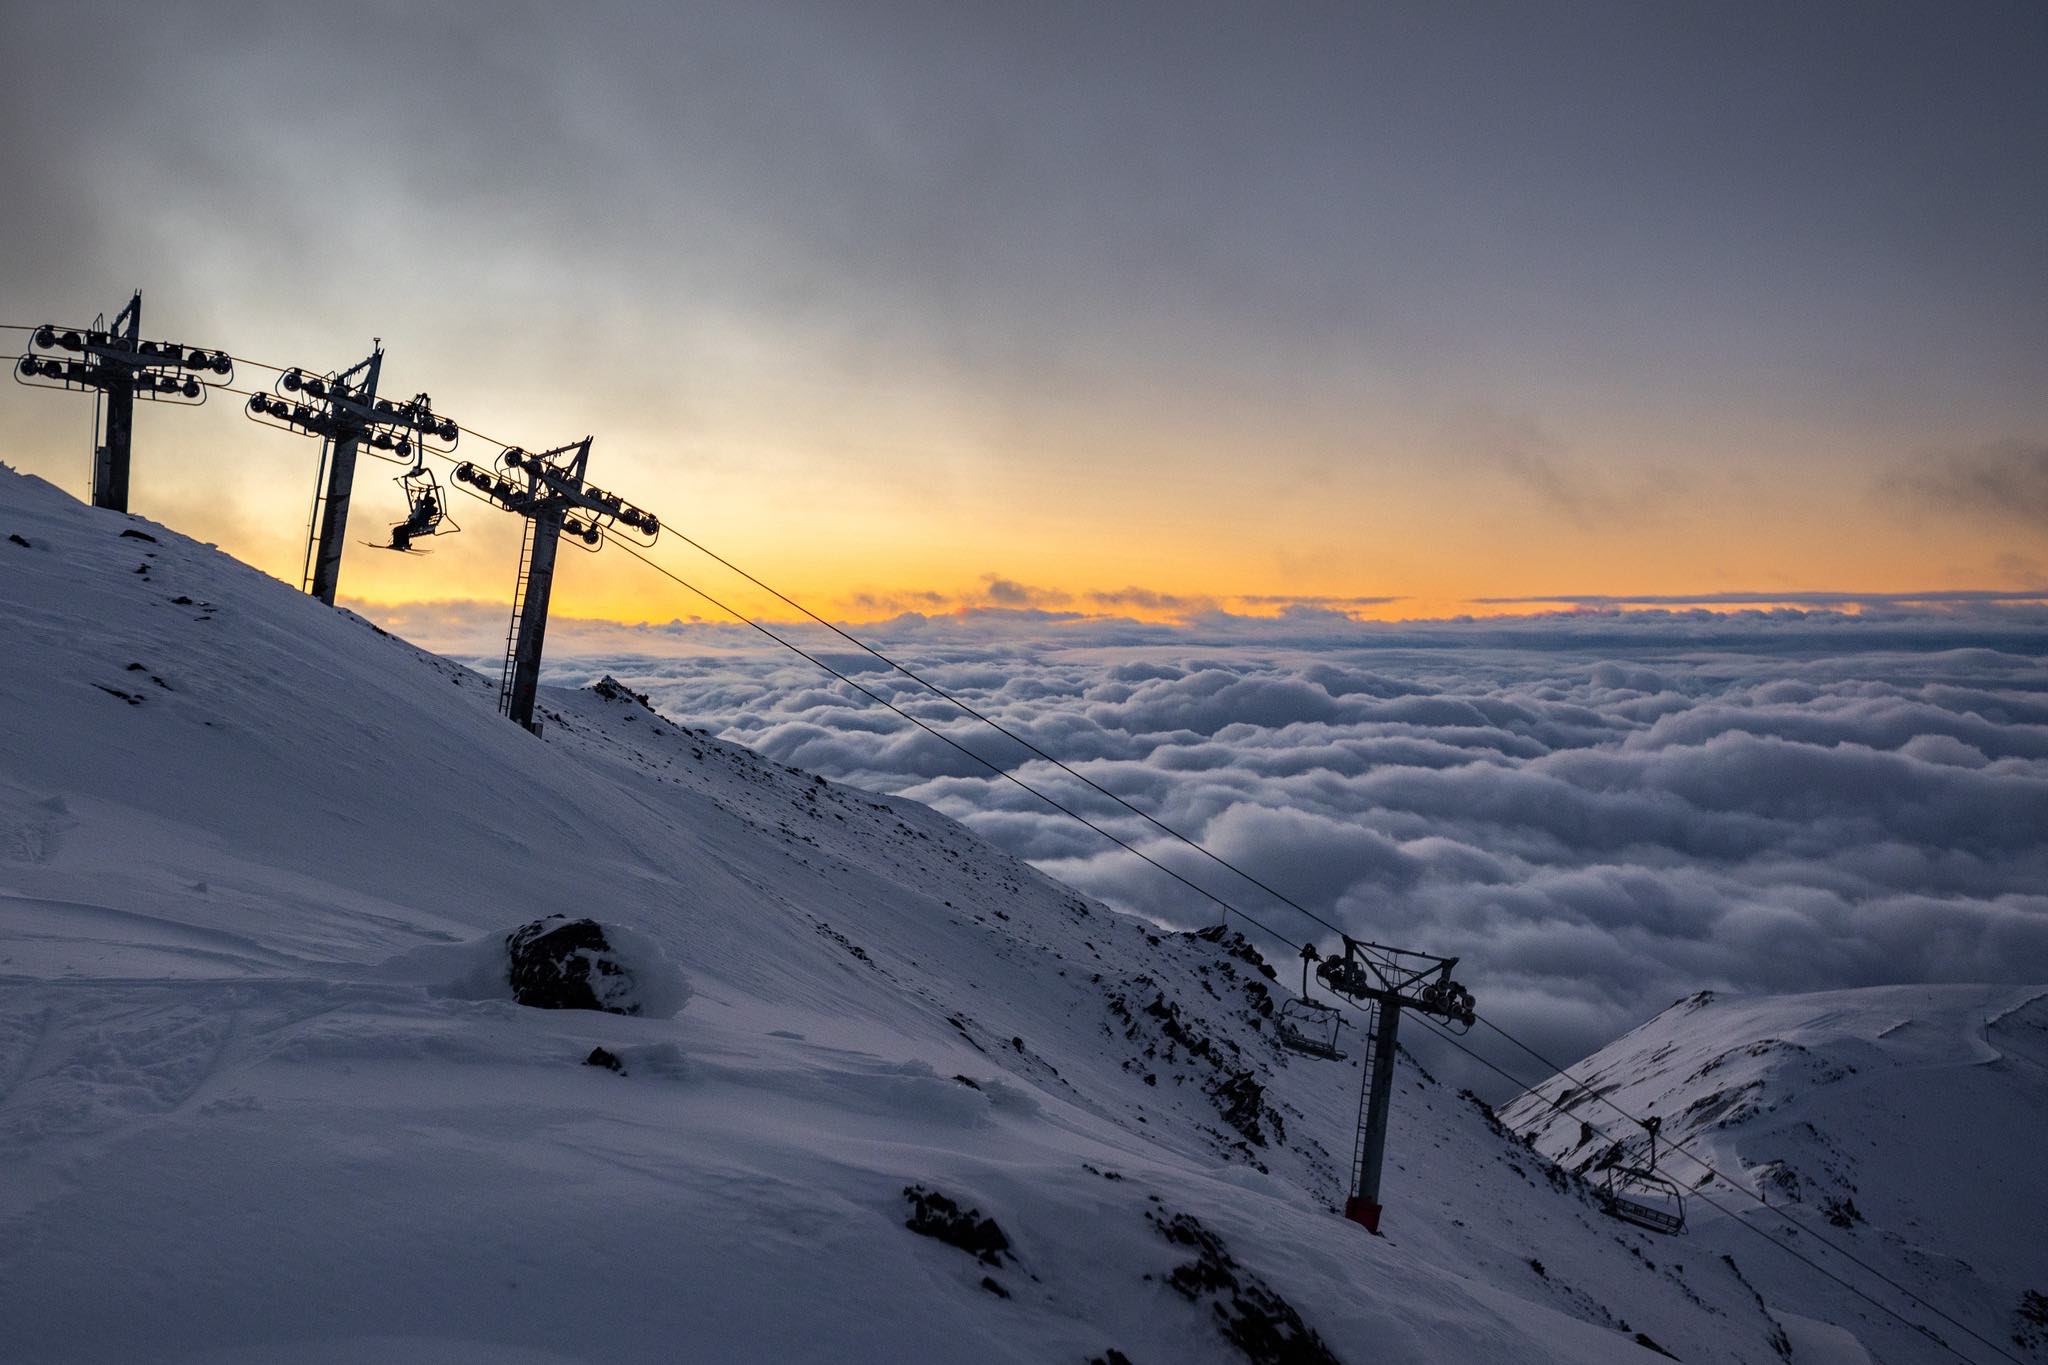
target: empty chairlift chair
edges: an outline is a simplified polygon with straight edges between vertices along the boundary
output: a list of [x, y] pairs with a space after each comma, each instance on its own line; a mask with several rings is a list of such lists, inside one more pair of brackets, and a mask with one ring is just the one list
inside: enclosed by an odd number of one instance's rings
[[1616, 1165], [1609, 1168], [1598, 1195], [1603, 1209], [1612, 1217], [1663, 1234], [1678, 1234], [1685, 1230], [1684, 1200], [1679, 1184], [1656, 1171], [1656, 1144], [1662, 1118], [1652, 1117], [1641, 1121], [1649, 1139], [1648, 1161], [1642, 1166]]
[[1303, 946], [1303, 994], [1282, 1003], [1275, 1020], [1278, 1040], [1291, 1050], [1323, 1060], [1342, 1061], [1346, 1056], [1338, 1047], [1339, 1036], [1344, 1020], [1337, 1009], [1309, 997], [1308, 970], [1317, 955], [1313, 946]]

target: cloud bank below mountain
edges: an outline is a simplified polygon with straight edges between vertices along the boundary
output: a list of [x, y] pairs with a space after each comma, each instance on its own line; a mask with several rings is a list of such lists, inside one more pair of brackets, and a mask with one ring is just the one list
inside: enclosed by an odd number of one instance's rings
[[[1460, 956], [1484, 1012], [1557, 1054], [1578, 1056], [1691, 990], [1788, 991], [1903, 981], [2048, 981], [2048, 610], [1968, 601], [1943, 608], [1863, 611], [1613, 612], [1377, 628], [1311, 609], [1268, 620], [1218, 614], [1177, 626], [1003, 612], [897, 620], [865, 629], [876, 644], [1018, 734], [1356, 936]], [[567, 634], [549, 671], [563, 682], [614, 672], [672, 715], [838, 779], [923, 799], [1077, 887], [1172, 925], [1213, 920], [1215, 907], [1027, 793], [765, 641], [721, 628], [678, 625]], [[813, 629], [801, 641], [849, 675], [1292, 938], [1332, 935], [852, 648]]]

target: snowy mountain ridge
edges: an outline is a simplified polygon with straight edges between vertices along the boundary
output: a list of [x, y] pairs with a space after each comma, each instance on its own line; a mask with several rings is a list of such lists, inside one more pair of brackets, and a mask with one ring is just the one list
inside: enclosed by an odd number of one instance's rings
[[[2048, 987], [1890, 986], [1747, 1000], [1697, 993], [1502, 1110], [1502, 1117], [1567, 1169], [1596, 1178], [1607, 1164], [1641, 1161], [1646, 1141], [1621, 1114], [1662, 1117], [1666, 1175], [1734, 1207], [1762, 1200], [1814, 1235], [1841, 1243], [1900, 1282], [2005, 1345], [2038, 1348], [2045, 1338], [2021, 1312], [2028, 1295], [2048, 1290], [2048, 1242], [2037, 1213], [2048, 1206], [2048, 1164], [2039, 1159], [2037, 1134], [2048, 1109]], [[1622, 1138], [1620, 1150], [1595, 1127]]]
[[[1359, 1071], [1280, 1049], [1269, 1016], [1285, 988], [1234, 933], [1166, 934], [1073, 893], [922, 806], [837, 786], [657, 716], [620, 688], [546, 691], [544, 741], [501, 720], [492, 683], [151, 523], [90, 510], [38, 480], [0, 477], [0, 1171], [0, 1340], [22, 1361], [1293, 1361], [1762, 1361], [1907, 1360], [1951, 1358], [1844, 1296], [1801, 1283], [1737, 1228], [1666, 1241], [1603, 1218], [1585, 1183], [1548, 1166], [1489, 1114], [1404, 1059], [1389, 1147], [1385, 1238], [1334, 1216], [1356, 1117]], [[687, 978], [687, 1005], [637, 1016], [523, 1009], [478, 966], [516, 926], [550, 913], [589, 915], [647, 941], [640, 968]]]

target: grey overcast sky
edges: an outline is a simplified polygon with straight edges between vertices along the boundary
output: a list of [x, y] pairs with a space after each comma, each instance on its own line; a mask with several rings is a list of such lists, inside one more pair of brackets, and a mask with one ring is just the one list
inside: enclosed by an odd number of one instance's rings
[[[1390, 595], [1416, 609], [1488, 596], [2040, 587], [2048, 578], [2048, 174], [2048, 6], [2032, 3], [1401, 4], [51, 5], [5, 0], [0, 69], [0, 322], [82, 321], [144, 287], [148, 332], [314, 369], [347, 365], [383, 336], [390, 392], [426, 390], [465, 423], [523, 445], [595, 434], [603, 478], [834, 604], [1015, 582], [1070, 595], [1132, 588], [1195, 598]], [[280, 573], [296, 566], [312, 454], [221, 409], [144, 413], [137, 509], [188, 524]], [[483, 513], [429, 563], [359, 554], [348, 584], [383, 602], [502, 596], [508, 531]], [[13, 389], [0, 408], [0, 459], [82, 486], [84, 404]], [[629, 618], [673, 614], [646, 586], [588, 573], [564, 588], [576, 609]], [[365, 517], [397, 509], [364, 482]]]

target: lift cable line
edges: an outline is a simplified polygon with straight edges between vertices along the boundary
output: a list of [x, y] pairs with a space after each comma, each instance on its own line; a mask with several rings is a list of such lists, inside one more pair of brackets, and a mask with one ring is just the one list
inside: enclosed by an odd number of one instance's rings
[[713, 606], [859, 692], [863, 696], [903, 718], [981, 766], [1148, 863], [1229, 914], [1236, 915], [1291, 948], [1300, 946], [1208, 889], [1035, 786], [844, 673], [812, 653], [693, 584], [628, 543], [621, 542], [627, 552]]
[[[850, 678], [824, 661], [750, 618], [658, 563], [628, 546], [629, 552], [662, 574], [729, 615], [798, 655], [870, 699], [901, 716], [1001, 777], [1037, 797], [1048, 805], [1074, 819], [1164, 872], [1218, 906], [1228, 914], [1234, 914], [1277, 941], [1299, 951], [1302, 946], [1294, 943], [1284, 935], [1228, 901], [1190, 880], [1113, 833], [1067, 807], [1051, 796], [1004, 769], [868, 688]], [[1529, 1089], [1521, 1079], [1480, 1055], [1447, 1030], [1431, 1022], [1432, 1031], [1443, 1037], [1459, 1050], [1525, 1091]], [[1910, 1292], [1888, 1280], [1893, 1286], [1931, 1311], [1940, 1312]], [[1864, 1268], [1882, 1279], [1887, 1278], [1866, 1264]], [[1488, 1025], [1497, 1032], [1506, 1033], [1496, 1025]], [[1717, 1207], [1729, 1212], [1724, 1206], [1707, 1199]], [[1739, 1190], [1743, 1188], [1730, 1180], [1730, 1186]], [[1612, 1135], [1595, 1127], [1612, 1141]], [[1545, 1100], [1564, 1112], [1555, 1101]], [[1908, 1319], [1899, 1319], [1912, 1325]]]
[[1341, 928], [1231, 861], [1215, 853], [1196, 840], [1079, 771], [954, 694], [840, 627], [681, 531], [672, 530], [673, 536], [919, 685], [1141, 819], [1168, 836], [1333, 933], [1344, 934]]

